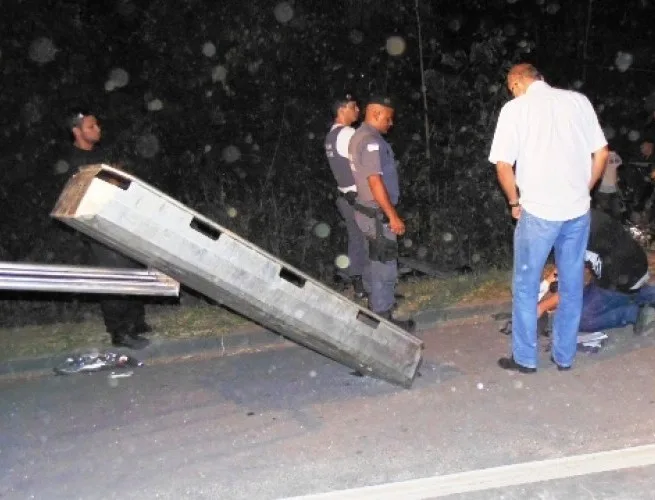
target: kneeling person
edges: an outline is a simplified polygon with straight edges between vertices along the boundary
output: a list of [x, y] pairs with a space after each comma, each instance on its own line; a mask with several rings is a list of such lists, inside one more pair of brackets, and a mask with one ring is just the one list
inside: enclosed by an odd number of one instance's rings
[[[583, 294], [583, 304], [579, 332], [593, 332], [620, 327], [630, 324], [634, 325], [634, 334], [641, 335], [655, 326], [655, 286], [648, 284], [649, 277], [647, 256], [643, 249], [620, 223], [600, 210], [592, 209], [589, 240], [585, 257], [585, 286]], [[557, 292], [546, 295], [538, 304], [538, 316], [555, 309], [560, 301]], [[557, 280], [556, 271], [545, 279], [552, 282]]]

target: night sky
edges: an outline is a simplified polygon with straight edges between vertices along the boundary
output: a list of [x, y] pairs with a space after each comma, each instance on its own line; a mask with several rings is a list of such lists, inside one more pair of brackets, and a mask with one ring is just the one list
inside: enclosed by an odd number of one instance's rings
[[[610, 1], [508, 0], [388, 2], [375, 0], [218, 2], [205, 0], [103, 1], [4, 1], [0, 30], [0, 67], [2, 71], [0, 157], [3, 233], [0, 254], [4, 260], [67, 261], [79, 258], [71, 237], [47, 216], [70, 172], [65, 161], [70, 141], [62, 120], [73, 107], [84, 106], [102, 119], [104, 141], [129, 171], [266, 248], [319, 275], [327, 274], [342, 233], [334, 230], [328, 239], [317, 239], [310, 229], [322, 221], [333, 227], [339, 222], [331, 201], [331, 182], [321, 143], [330, 121], [329, 100], [351, 90], [363, 99], [371, 92], [391, 93], [399, 101], [396, 124], [389, 137], [401, 165], [404, 212], [415, 244], [406, 246], [428, 258], [460, 264], [477, 255], [478, 261], [502, 260], [506, 255], [509, 222], [486, 156], [497, 112], [508, 97], [503, 82], [509, 64], [522, 61], [535, 62], [551, 84], [580, 90], [592, 99], [613, 146], [632, 156], [647, 118], [642, 102], [654, 89], [655, 60], [652, 52], [654, 7], [652, 0]], [[426, 146], [418, 46], [422, 46], [430, 130]], [[418, 39], [417, 16], [421, 23], [422, 41]]]

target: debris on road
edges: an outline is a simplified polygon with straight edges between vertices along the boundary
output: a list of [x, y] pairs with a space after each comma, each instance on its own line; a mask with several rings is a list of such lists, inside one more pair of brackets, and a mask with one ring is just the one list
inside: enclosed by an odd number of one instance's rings
[[[59, 375], [69, 375], [79, 373], [90, 373], [104, 370], [131, 367], [142, 367], [144, 363], [129, 355], [113, 352], [100, 353], [98, 352], [92, 352], [68, 357], [65, 361], [53, 368], [54, 372]], [[133, 372], [112, 372], [113, 378], [127, 377], [131, 376]]]

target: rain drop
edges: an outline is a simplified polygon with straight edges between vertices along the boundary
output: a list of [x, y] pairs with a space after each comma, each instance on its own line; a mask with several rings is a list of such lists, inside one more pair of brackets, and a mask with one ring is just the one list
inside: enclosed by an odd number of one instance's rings
[[220, 65], [219, 66], [215, 66], [212, 71], [212, 81], [215, 82], [225, 82], [227, 77], [227, 71], [225, 67]]
[[422, 259], [426, 257], [428, 253], [428, 251], [426, 247], [421, 246], [417, 251], [417, 256]]
[[69, 169], [70, 167], [68, 163], [64, 160], [59, 160], [55, 163], [54, 168], [54, 172], [57, 174], [62, 174], [66, 173]]
[[348, 256], [346, 255], [340, 254], [342, 255], [338, 255], [335, 259], [335, 265], [340, 269], [346, 269], [348, 268], [350, 264], [350, 260]]
[[113, 82], [115, 88], [125, 87], [129, 82], [129, 74], [124, 69], [120, 68], [113, 68], [109, 74], [109, 81]]
[[629, 69], [632, 64], [634, 59], [632, 54], [625, 52], [619, 51], [616, 56], [615, 60], [615, 64], [619, 72], [624, 72]]
[[147, 103], [147, 109], [150, 111], [159, 111], [163, 109], [163, 102], [159, 99], [154, 99]]
[[278, 22], [285, 24], [292, 19], [294, 15], [294, 11], [292, 7], [289, 2], [284, 1], [277, 4], [274, 10], [274, 15]]
[[40, 37], [35, 40], [31, 43], [28, 51], [30, 59], [38, 63], [44, 64], [54, 60], [58, 51], [58, 50], [50, 38]]
[[446, 242], [450, 242], [452, 241], [454, 237], [453, 237], [452, 233], [448, 232], [445, 232], [442, 236], [443, 241]]
[[314, 226], [313, 233], [319, 238], [327, 238], [330, 234], [331, 230], [329, 225], [323, 222], [320, 222]]
[[610, 126], [607, 126], [602, 129], [607, 140], [611, 140], [612, 139], [616, 136], [616, 132], [614, 128]]
[[628, 140], [631, 140], [629, 141], [634, 142], [638, 140], [641, 136], [639, 131], [635, 130], [631, 130], [628, 134]]
[[229, 218], [234, 218], [237, 216], [237, 212], [236, 208], [232, 207], [228, 207], [226, 211]]
[[202, 47], [202, 53], [207, 57], [213, 57], [216, 53], [216, 46], [211, 42], [205, 42]]
[[136, 143], [136, 151], [141, 157], [146, 158], [151, 158], [155, 156], [159, 151], [160, 146], [157, 137], [152, 134], [147, 134], [140, 137], [139, 138]]
[[412, 240], [408, 238], [403, 240], [403, 244], [405, 248], [411, 248], [413, 244]]
[[547, 13], [553, 15], [557, 13], [560, 9], [560, 4], [556, 2], [554, 2], [547, 5], [546, 10]]
[[451, 31], [456, 32], [460, 30], [461, 26], [461, 20], [456, 18], [454, 19], [453, 19], [448, 23], [448, 27]]
[[349, 39], [353, 44], [357, 45], [363, 42], [363, 34], [361, 31], [357, 30], [352, 30], [349, 35]]
[[224, 148], [221, 155], [223, 160], [227, 163], [233, 163], [237, 161], [241, 158], [241, 153], [238, 147], [234, 146], [235, 145], [231, 145]]
[[402, 37], [398, 36], [392, 36], [387, 39], [386, 44], [386, 49], [389, 54], [393, 56], [398, 56], [402, 55], [405, 51], [406, 47], [406, 42]]

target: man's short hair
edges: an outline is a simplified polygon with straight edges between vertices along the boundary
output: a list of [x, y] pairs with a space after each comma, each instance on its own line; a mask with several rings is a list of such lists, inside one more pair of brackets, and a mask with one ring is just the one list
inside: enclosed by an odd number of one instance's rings
[[70, 112], [66, 119], [66, 126], [69, 131], [76, 127], [79, 127], [85, 117], [93, 115], [86, 110], [79, 108], [81, 109], [75, 109]]
[[393, 109], [395, 108], [395, 103], [391, 96], [383, 94], [374, 94], [369, 97], [367, 104], [375, 104], [387, 107]]
[[333, 100], [331, 108], [333, 115], [336, 117], [340, 108], [347, 106], [351, 102], [357, 102], [357, 99], [350, 93], [345, 93], [343, 96]]
[[521, 63], [513, 66], [510, 70], [508, 74], [508, 78], [511, 76], [524, 77], [536, 80], [543, 80], [543, 76], [535, 66], [529, 63]]

